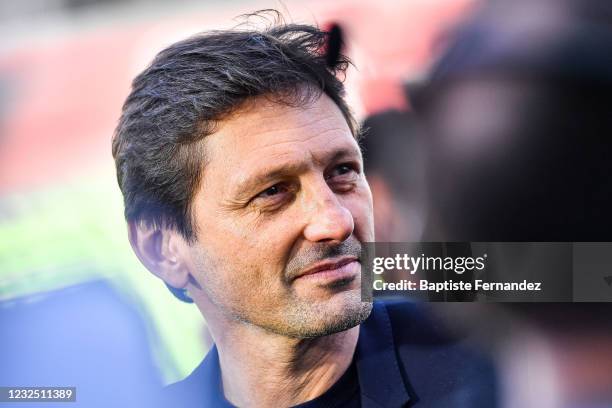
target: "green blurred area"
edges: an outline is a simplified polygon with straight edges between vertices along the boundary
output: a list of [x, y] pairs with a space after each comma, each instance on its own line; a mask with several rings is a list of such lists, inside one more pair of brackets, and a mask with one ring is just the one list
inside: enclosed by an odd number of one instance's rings
[[137, 309], [150, 328], [149, 341], [155, 360], [166, 383], [175, 381], [189, 374], [206, 354], [205, 334], [206, 326], [196, 305], [182, 303], [173, 297], [162, 282], [146, 270], [131, 251], [123, 215], [123, 204], [119, 190], [110, 172], [97, 177], [88, 177], [69, 184], [28, 193], [15, 194], [0, 197], [0, 302], [24, 296], [28, 296], [93, 280], [105, 279]]

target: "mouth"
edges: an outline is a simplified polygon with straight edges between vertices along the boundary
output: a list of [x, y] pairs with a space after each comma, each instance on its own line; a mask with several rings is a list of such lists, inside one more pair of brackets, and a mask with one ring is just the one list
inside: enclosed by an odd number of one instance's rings
[[343, 257], [341, 258], [328, 260], [317, 263], [296, 276], [294, 280], [307, 280], [324, 282], [322, 281], [331, 282], [341, 280], [353, 280], [360, 271], [360, 263], [356, 257]]

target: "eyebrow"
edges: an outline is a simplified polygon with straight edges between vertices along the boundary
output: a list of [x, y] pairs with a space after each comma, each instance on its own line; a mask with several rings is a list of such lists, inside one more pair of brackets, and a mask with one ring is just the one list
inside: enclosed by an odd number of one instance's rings
[[[286, 177], [304, 172], [310, 165], [307, 161], [302, 161], [297, 163], [288, 163], [262, 171], [242, 181], [233, 189], [240, 198], [249, 198], [252, 193], [258, 192], [258, 189], [272, 182]], [[355, 149], [341, 148], [329, 154], [319, 160], [314, 159], [314, 162], [323, 165], [341, 160], [345, 158], [360, 158], [359, 150]]]

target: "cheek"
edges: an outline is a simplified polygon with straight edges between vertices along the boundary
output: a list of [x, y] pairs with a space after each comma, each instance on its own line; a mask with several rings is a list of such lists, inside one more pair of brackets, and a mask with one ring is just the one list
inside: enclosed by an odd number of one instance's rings
[[239, 314], [245, 314], [244, 308], [256, 305], [256, 309], [269, 307], [271, 299], [275, 301], [282, 298], [282, 281], [272, 253], [265, 240], [258, 241], [259, 245], [254, 245], [250, 240], [235, 236], [226, 235], [224, 239], [213, 242], [209, 241], [197, 243], [202, 247], [198, 250], [199, 256], [194, 271], [194, 276], [206, 295], [216, 304], [221, 304]]
[[218, 270], [222, 270], [222, 276], [214, 279], [228, 282], [233, 291], [239, 287], [247, 287], [249, 293], [255, 294], [264, 286], [269, 289], [281, 283], [281, 276], [287, 260], [287, 255], [291, 250], [295, 236], [292, 227], [296, 224], [291, 222], [291, 217], [283, 216], [266, 219], [262, 216], [256, 217], [234, 217], [224, 214], [204, 220], [199, 224], [199, 243], [213, 263], [219, 266]]

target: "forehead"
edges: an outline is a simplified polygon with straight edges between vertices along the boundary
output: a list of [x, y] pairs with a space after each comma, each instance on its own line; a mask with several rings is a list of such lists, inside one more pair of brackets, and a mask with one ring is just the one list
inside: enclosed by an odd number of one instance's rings
[[253, 99], [247, 106], [220, 123], [216, 132], [206, 138], [207, 163], [203, 178], [226, 176], [226, 181], [240, 182], [254, 172], [263, 171], [269, 167], [283, 165], [293, 165], [306, 161], [315, 163], [323, 160], [335, 151], [347, 150], [359, 153], [359, 148], [341, 111], [329, 97], [324, 94], [316, 100], [304, 106], [295, 107], [276, 103], [262, 97]]

